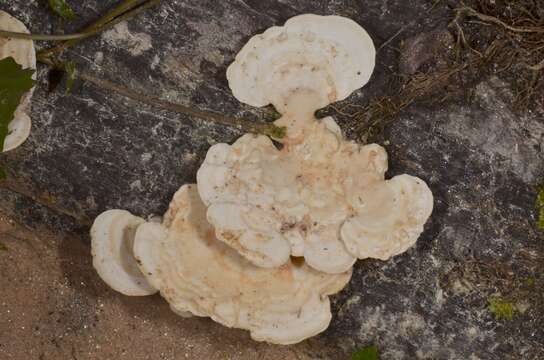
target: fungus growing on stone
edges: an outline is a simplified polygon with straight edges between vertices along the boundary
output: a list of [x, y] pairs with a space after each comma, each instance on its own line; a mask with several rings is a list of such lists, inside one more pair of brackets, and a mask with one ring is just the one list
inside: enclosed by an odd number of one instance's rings
[[250, 330], [253, 339], [281, 344], [297, 343], [326, 329], [331, 319], [331, 314], [328, 296], [341, 290], [349, 280], [352, 271], [332, 275], [315, 271], [299, 259], [289, 260], [282, 266], [274, 269], [265, 269], [254, 266], [232, 249], [216, 239], [213, 229], [206, 219], [206, 208], [201, 201], [195, 185], [184, 185], [174, 196], [163, 223], [145, 223], [139, 226], [135, 234], [134, 252], [141, 270], [151, 284], [158, 289], [174, 311], [183, 315], [190, 313], [199, 316], [208, 316], [226, 326]]
[[111, 287], [115, 290], [126, 295], [133, 296], [143, 296], [152, 294], [157, 292], [157, 289], [150, 285], [139, 269], [133, 254], [133, 245], [135, 233], [138, 226], [145, 222], [143, 219], [133, 215], [127, 211], [123, 210], [108, 210], [97, 217], [94, 222], [91, 230], [93, 265], [101, 278]]
[[[33, 89], [23, 96], [13, 118], [9, 124], [9, 132], [4, 141], [3, 151], [9, 151], [19, 146], [26, 140], [30, 133], [31, 127], [31, 121], [29, 116], [30, 106], [30, 101], [33, 91]], [[36, 69], [36, 56], [33, 41], [29, 40], [0, 37], [0, 60], [11, 56], [23, 69]], [[29, 31], [24, 24], [4, 11], [0, 11], [0, 30], [16, 32], [29, 33]], [[33, 78], [37, 76], [34, 73]]]
[[232, 145], [218, 144], [211, 147], [197, 175], [198, 191], [208, 209], [207, 216], [219, 239], [235, 249], [255, 265], [270, 268], [281, 266], [292, 256], [303, 256], [308, 264], [317, 270], [329, 273], [341, 273], [350, 268], [357, 258], [374, 257], [384, 259], [404, 251], [416, 241], [432, 209], [432, 194], [422, 180], [407, 176], [400, 177], [384, 182], [384, 175], [387, 168], [387, 154], [381, 146], [374, 144], [362, 146], [344, 139], [340, 129], [331, 117], [317, 120], [313, 115], [318, 108], [344, 98], [367, 82], [373, 69], [375, 52], [371, 39], [361, 27], [349, 19], [333, 16], [301, 15], [288, 20], [284, 27], [273, 27], [249, 40], [226, 72], [230, 86], [238, 100], [257, 107], [272, 103], [282, 115], [275, 125], [288, 127], [281, 151], [266, 136], [244, 135]]
[[[92, 230], [95, 265], [106, 282], [119, 291], [129, 294], [139, 287], [142, 295], [158, 289], [176, 313], [182, 316], [207, 316], [226, 326], [247, 329], [254, 339], [280, 344], [295, 343], [323, 331], [329, 324], [331, 315], [328, 296], [341, 290], [349, 280], [355, 259], [369, 257], [385, 259], [405, 251], [415, 242], [432, 210], [433, 195], [421, 179], [406, 175], [383, 180], [387, 169], [387, 154], [380, 145], [361, 145], [345, 140], [339, 127], [332, 118], [316, 119], [313, 113], [320, 107], [345, 98], [368, 81], [374, 66], [375, 51], [369, 35], [353, 21], [335, 16], [302, 15], [291, 19], [282, 27], [273, 27], [251, 39], [228, 69], [227, 75], [231, 88], [238, 99], [254, 106], [273, 104], [282, 115], [275, 123], [288, 129], [286, 137], [278, 140], [284, 145], [279, 151], [268, 137], [246, 134], [232, 145], [218, 144], [211, 147], [197, 175], [197, 185], [185, 185], [176, 193], [162, 222], [147, 222], [121, 210], [108, 211], [97, 218]], [[119, 275], [120, 280], [110, 278]]]

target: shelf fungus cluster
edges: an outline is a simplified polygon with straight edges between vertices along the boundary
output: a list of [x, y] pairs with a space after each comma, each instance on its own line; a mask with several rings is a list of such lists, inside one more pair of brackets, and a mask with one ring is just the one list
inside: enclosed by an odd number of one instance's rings
[[[23, 96], [8, 127], [8, 134], [4, 141], [3, 147], [0, 152], [12, 150], [20, 145], [26, 140], [30, 133], [31, 127], [31, 120], [29, 116], [30, 108], [30, 101], [33, 92], [33, 88]], [[11, 58], [24, 69], [36, 69], [36, 55], [33, 41], [29, 40], [0, 37], [0, 60]], [[4, 11], [0, 10], [0, 30], [24, 33], [30, 33], [24, 24]], [[34, 73], [33, 78], [37, 75]]]
[[217, 144], [211, 147], [197, 174], [197, 184], [185, 185], [176, 193], [162, 222], [147, 222], [123, 210], [108, 210], [97, 218], [92, 229], [93, 264], [102, 278], [114, 289], [128, 295], [149, 295], [158, 291], [169, 303], [173, 311], [183, 316], [206, 316], [226, 326], [247, 329], [255, 340], [281, 344], [295, 343], [325, 330], [331, 318], [328, 296], [339, 291], [348, 283], [355, 259], [374, 258], [385, 260], [405, 251], [415, 243], [432, 211], [433, 195], [423, 180], [404, 174], [385, 181], [387, 154], [381, 146], [374, 144], [364, 146], [345, 140], [339, 127], [332, 118], [317, 119], [313, 116], [317, 109], [344, 98], [368, 82], [374, 67], [375, 49], [367, 32], [352, 20], [336, 16], [301, 15], [288, 20], [283, 27], [273, 27], [249, 40], [228, 69], [227, 76], [234, 95], [241, 101], [254, 106], [273, 104], [282, 115], [275, 124], [288, 128], [279, 150], [267, 136], [246, 134], [232, 144]]

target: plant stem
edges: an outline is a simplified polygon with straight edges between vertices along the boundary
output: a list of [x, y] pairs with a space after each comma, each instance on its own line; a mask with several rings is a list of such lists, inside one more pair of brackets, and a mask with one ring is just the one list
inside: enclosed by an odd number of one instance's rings
[[[233, 127], [247, 132], [267, 135], [274, 138], [279, 139], [285, 136], [286, 130], [284, 127], [278, 127], [273, 124], [267, 123], [257, 123], [253, 121], [227, 116], [213, 112], [200, 110], [184, 105], [173, 103], [157, 98], [148, 96], [126, 88], [107, 80], [100, 79], [90, 74], [77, 72], [77, 77], [94, 85], [102, 89], [111, 91], [136, 101], [159, 108], [180, 113], [205, 120]], [[56, 56], [67, 48], [76, 44], [79, 40], [91, 36], [152, 7], [159, 4], [161, 0], [126, 0], [102, 17], [97, 21], [83, 30], [80, 34], [72, 34], [73, 38], [55, 47], [37, 53], [37, 60], [43, 63], [59, 70], [66, 71], [66, 65]]]
[[88, 217], [84, 215], [79, 215], [75, 212], [67, 209], [62, 208], [58, 206], [54, 203], [48, 197], [29, 190], [22, 186], [19, 180], [14, 179], [11, 181], [4, 181], [0, 182], [0, 188], [4, 189], [11, 192], [27, 198], [40, 205], [52, 211], [65, 216], [72, 218], [79, 225], [88, 227], [92, 225], [92, 221]]
[[83, 39], [95, 35], [112, 27], [119, 23], [135, 16], [150, 8], [159, 4], [161, 0], [126, 0], [91, 25], [87, 27], [79, 34], [72, 34], [75, 35], [83, 35], [68, 39], [62, 39], [67, 41], [52, 48], [40, 51], [37, 55], [42, 58], [61, 53], [69, 47], [73, 46]]
[[272, 124], [264, 123], [259, 123], [239, 118], [231, 117], [220, 114], [214, 112], [199, 110], [188, 106], [170, 102], [143, 94], [137, 92], [123, 87], [107, 80], [97, 78], [87, 73], [79, 73], [78, 77], [100, 88], [114, 92], [130, 99], [152, 106], [166, 110], [184, 114], [204, 120], [237, 128], [245, 132], [270, 135], [283, 133], [282, 129]]
[[[225, 125], [239, 129], [249, 133], [262, 134], [278, 139], [280, 139], [285, 136], [286, 129], [270, 123], [260, 123], [240, 118], [230, 117], [214, 112], [195, 109], [189, 106], [179, 104], [142, 94], [107, 80], [100, 79], [86, 72], [77, 72], [77, 77], [102, 89], [116, 93], [125, 97], [154, 107], [187, 115], [207, 121]], [[39, 57], [38, 61], [58, 69], [65, 71], [65, 65], [50, 58]]]
[[42, 41], [64, 41], [68, 40], [84, 38], [84, 37], [91, 36], [82, 33], [66, 34], [53, 35], [47, 34], [31, 34], [25, 33], [15, 32], [0, 30], [0, 37], [10, 38], [31, 40]]

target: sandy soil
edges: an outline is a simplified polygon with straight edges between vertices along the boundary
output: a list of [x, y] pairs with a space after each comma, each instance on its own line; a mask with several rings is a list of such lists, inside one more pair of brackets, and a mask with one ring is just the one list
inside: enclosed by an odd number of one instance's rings
[[35, 230], [29, 229], [0, 214], [0, 279], [0, 359], [6, 360], [91, 359], [231, 359], [309, 359], [304, 353], [308, 343], [287, 347], [268, 345], [252, 341], [247, 332], [225, 328], [208, 319], [200, 318], [183, 319], [174, 315], [159, 295], [142, 298], [129, 298], [116, 293], [103, 284], [91, 266], [90, 247], [76, 237], [58, 236], [43, 229]]

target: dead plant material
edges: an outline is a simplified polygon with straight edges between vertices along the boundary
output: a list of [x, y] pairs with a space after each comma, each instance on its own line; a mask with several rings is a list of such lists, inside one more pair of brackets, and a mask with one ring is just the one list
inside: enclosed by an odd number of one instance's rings
[[[513, 83], [516, 93], [514, 105], [516, 110], [523, 112], [542, 105], [544, 98], [544, 77], [542, 73], [544, 69], [544, 2], [540, 0], [496, 0], [493, 5], [487, 0], [474, 0], [454, 10], [456, 18], [464, 18], [464, 27], [469, 28], [472, 35], [471, 41], [483, 49], [489, 47], [491, 43], [499, 39], [504, 43], [496, 53], [492, 65], [496, 67], [497, 72], [510, 71], [509, 80]], [[467, 22], [475, 19], [479, 22]]]
[[[402, 82], [401, 84], [392, 95], [373, 98], [366, 106], [362, 106], [354, 104], [347, 104], [341, 107], [330, 106], [335, 112], [348, 118], [348, 121], [352, 127], [359, 141], [365, 143], [381, 134], [385, 126], [395, 119], [400, 112], [413, 103], [426, 101], [431, 104], [446, 101], [453, 92], [442, 91], [450, 85], [453, 77], [461, 72], [471, 64], [465, 63], [463, 64], [449, 66], [433, 71], [426, 73], [417, 73]], [[442, 94], [439, 98], [435, 95], [439, 93]]]
[[452, 9], [452, 18], [449, 28], [455, 39], [453, 57], [446, 48], [441, 55], [445, 58], [443, 63], [424, 72], [419, 72], [409, 77], [399, 76], [400, 80], [389, 93], [372, 99], [365, 105], [352, 104], [330, 107], [334, 112], [347, 118], [347, 125], [353, 129], [356, 138], [364, 143], [375, 139], [384, 127], [397, 117], [400, 112], [412, 103], [440, 103], [459, 95], [459, 91], [463, 91], [465, 96], [473, 91], [476, 84], [491, 75], [499, 76], [511, 83], [514, 93], [513, 109], [523, 113], [544, 105], [544, 2], [540, 0], [496, 0], [492, 3], [488, 0], [473, 0], [461, 3], [460, 7]]
[[508, 299], [516, 306], [534, 311], [541, 315], [544, 308], [544, 294], [538, 290], [541, 286], [540, 279], [537, 278], [538, 270], [543, 264], [544, 259], [541, 255], [536, 256], [526, 250], [522, 250], [515, 254], [515, 266], [509, 262], [504, 262], [499, 259], [490, 259], [486, 261], [479, 261], [475, 259], [470, 259], [456, 265], [448, 271], [440, 276], [439, 281], [440, 286], [449, 296], [458, 295], [474, 299], [482, 306], [486, 306], [486, 300], [496, 295]]

